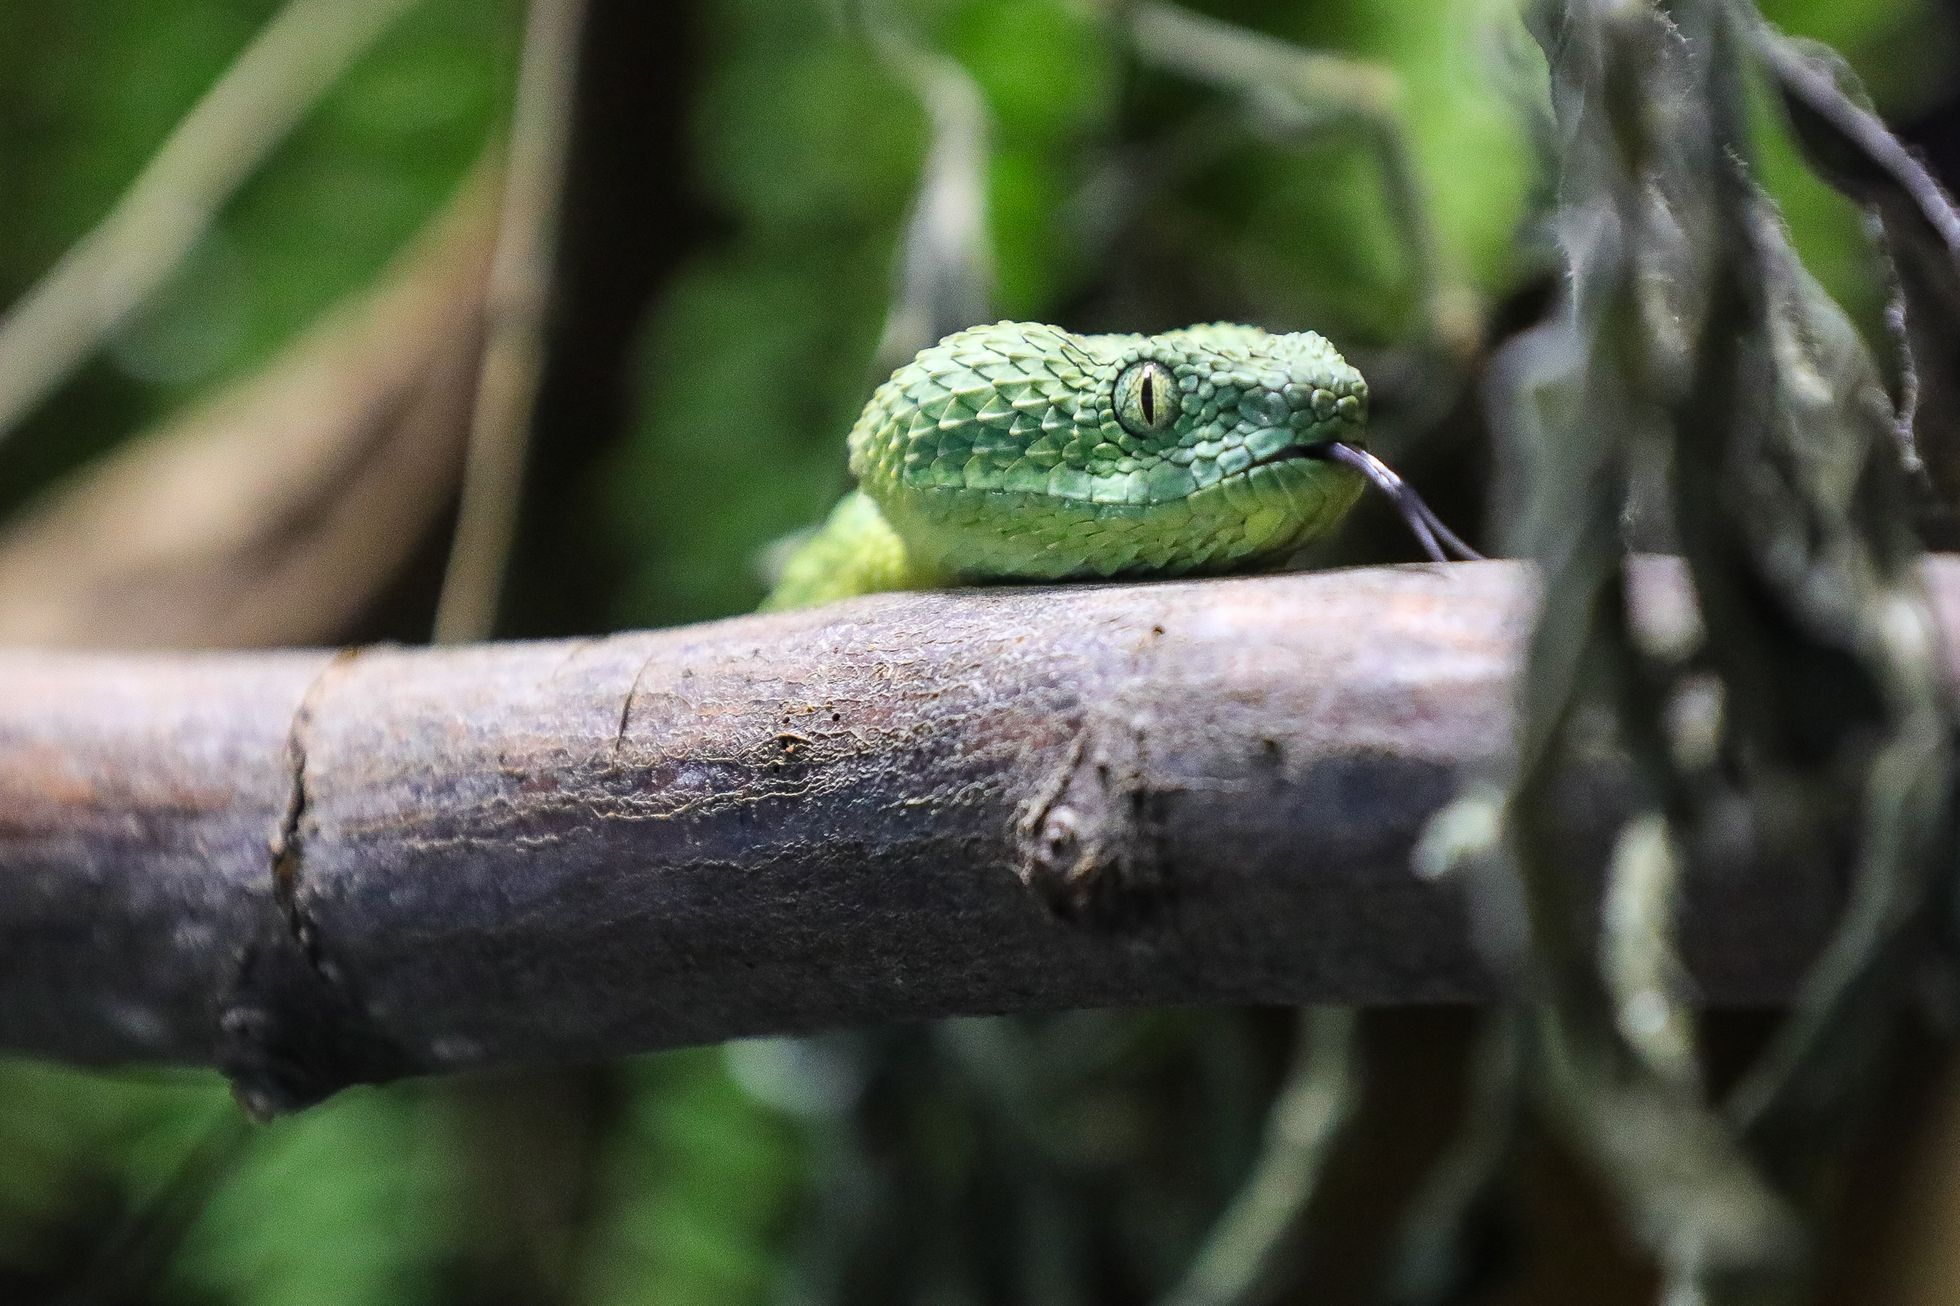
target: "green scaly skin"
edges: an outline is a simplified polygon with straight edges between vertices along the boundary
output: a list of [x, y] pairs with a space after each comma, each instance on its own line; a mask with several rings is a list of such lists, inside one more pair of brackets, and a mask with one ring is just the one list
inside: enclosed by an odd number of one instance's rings
[[977, 582], [1197, 574], [1245, 568], [1278, 557], [1332, 529], [1359, 497], [1365, 481], [1349, 467], [1306, 454], [1329, 440], [1361, 446], [1367, 411], [1366, 381], [1317, 333], [1270, 334], [1252, 327], [1215, 323], [1152, 335], [1078, 335], [1047, 325], [1005, 322], [957, 332], [920, 353], [879, 388], [849, 434], [850, 464], [859, 486], [790, 560], [765, 609], [809, 606], [863, 593]]

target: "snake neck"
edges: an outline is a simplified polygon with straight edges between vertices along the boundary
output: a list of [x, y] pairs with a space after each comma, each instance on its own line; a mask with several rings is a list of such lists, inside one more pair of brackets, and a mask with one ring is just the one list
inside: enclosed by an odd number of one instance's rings
[[952, 577], [920, 561], [906, 546], [872, 500], [861, 491], [854, 491], [841, 500], [821, 528], [790, 555], [779, 581], [760, 607], [765, 611], [811, 607], [859, 595], [893, 590], [931, 588], [949, 584]]

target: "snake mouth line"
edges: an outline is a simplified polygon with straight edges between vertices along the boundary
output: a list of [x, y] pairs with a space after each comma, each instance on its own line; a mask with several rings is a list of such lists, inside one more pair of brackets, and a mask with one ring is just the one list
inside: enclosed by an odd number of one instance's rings
[[1426, 553], [1433, 561], [1446, 562], [1453, 556], [1465, 560], [1481, 560], [1485, 557], [1452, 531], [1404, 479], [1378, 457], [1359, 445], [1335, 439], [1311, 445], [1289, 447], [1262, 462], [1308, 459], [1338, 462], [1360, 472], [1372, 487], [1389, 499]]

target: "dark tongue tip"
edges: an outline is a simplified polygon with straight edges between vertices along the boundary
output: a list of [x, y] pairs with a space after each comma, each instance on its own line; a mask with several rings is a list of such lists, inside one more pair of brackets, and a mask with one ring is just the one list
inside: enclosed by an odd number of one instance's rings
[[1360, 472], [1372, 485], [1392, 502], [1429, 557], [1437, 562], [1447, 562], [1453, 556], [1465, 560], [1483, 560], [1484, 556], [1455, 534], [1400, 476], [1379, 458], [1362, 448], [1339, 441], [1330, 441], [1313, 447], [1308, 452], [1313, 456], [1342, 463]]

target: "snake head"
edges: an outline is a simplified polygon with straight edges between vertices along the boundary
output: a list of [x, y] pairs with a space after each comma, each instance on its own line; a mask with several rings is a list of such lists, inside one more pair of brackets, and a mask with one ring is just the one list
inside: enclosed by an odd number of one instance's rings
[[1354, 503], [1368, 479], [1357, 464], [1328, 456], [1330, 448], [1363, 449], [1367, 410], [1367, 383], [1323, 337], [1313, 333], [1274, 334], [1246, 326], [1214, 324], [1149, 335], [1080, 335], [1039, 324], [1001, 323], [957, 332], [919, 354], [881, 386], [850, 435], [852, 470], [914, 556], [950, 576], [972, 579], [1037, 579], [1220, 571], [1281, 555], [1332, 528]]

